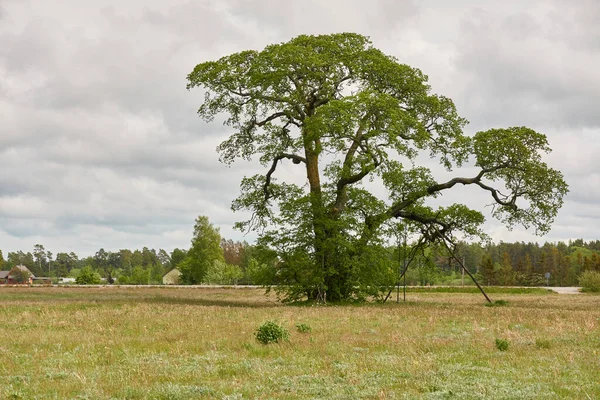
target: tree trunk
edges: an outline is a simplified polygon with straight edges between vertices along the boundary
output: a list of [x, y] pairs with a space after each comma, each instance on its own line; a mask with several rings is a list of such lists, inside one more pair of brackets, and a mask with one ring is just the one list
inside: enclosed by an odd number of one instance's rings
[[349, 275], [347, 270], [348, 266], [343, 264], [337, 246], [337, 242], [340, 234], [335, 221], [338, 216], [328, 213], [323, 200], [319, 169], [319, 153], [320, 143], [318, 139], [305, 144], [305, 151], [307, 178], [309, 183], [314, 237], [315, 265], [315, 271], [320, 277], [321, 287], [311, 290], [308, 295], [310, 300], [329, 301], [333, 302], [347, 299], [351, 294], [351, 288], [348, 287]]
[[[305, 144], [305, 153], [307, 177], [310, 189], [310, 198], [312, 214], [312, 221], [314, 236], [315, 266], [315, 271], [321, 271], [324, 277], [326, 271], [325, 268], [325, 243], [326, 239], [325, 230], [325, 216], [323, 204], [319, 170], [319, 154], [317, 150], [318, 141], [307, 141]], [[324, 288], [319, 288], [310, 292], [309, 297], [315, 297], [310, 300], [317, 300], [322, 297]]]

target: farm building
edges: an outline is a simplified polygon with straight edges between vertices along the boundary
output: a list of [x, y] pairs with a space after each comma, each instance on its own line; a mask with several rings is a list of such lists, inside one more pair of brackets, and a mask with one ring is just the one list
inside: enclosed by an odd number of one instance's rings
[[0, 284], [13, 284], [26, 283], [31, 284], [35, 277], [28, 268], [22, 265], [18, 265], [7, 271], [0, 271]]
[[163, 275], [162, 280], [163, 284], [168, 285], [175, 285], [180, 284], [180, 279], [181, 273], [179, 269], [175, 268]]

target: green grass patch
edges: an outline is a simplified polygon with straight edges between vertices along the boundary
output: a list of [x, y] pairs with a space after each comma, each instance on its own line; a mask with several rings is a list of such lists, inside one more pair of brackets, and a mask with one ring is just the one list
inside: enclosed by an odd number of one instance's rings
[[[600, 310], [595, 296], [547, 295], [543, 293], [502, 293], [510, 307], [483, 308], [481, 293], [408, 292], [406, 303], [334, 305], [314, 307], [283, 306], [259, 290], [222, 289], [100, 288], [0, 288], [0, 336], [6, 339], [0, 345], [0, 398], [181, 399], [265, 398], [274, 399], [349, 398], [600, 398], [598, 352], [600, 348]], [[264, 346], [253, 337], [263, 321], [275, 321], [289, 332], [289, 342]], [[507, 341], [509, 351], [500, 351], [495, 339]], [[302, 333], [297, 325], [310, 323], [310, 334]]]

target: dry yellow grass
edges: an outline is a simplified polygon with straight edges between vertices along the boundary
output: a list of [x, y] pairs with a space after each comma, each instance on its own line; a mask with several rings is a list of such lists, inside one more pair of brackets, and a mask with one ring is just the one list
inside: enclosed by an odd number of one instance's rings
[[[494, 295], [510, 302], [507, 307], [485, 307], [481, 295], [453, 293], [408, 293], [408, 303], [397, 303], [336, 306], [285, 306], [266, 296], [258, 289], [1, 288], [0, 321], [0, 397], [7, 398], [171, 399], [206, 398], [496, 398], [516, 399], [533, 398], [600, 398], [600, 297], [588, 295]], [[256, 328], [266, 320], [276, 320], [292, 332], [289, 342], [265, 346], [253, 339]], [[508, 340], [510, 349], [503, 352], [494, 347], [496, 338]], [[303, 322], [312, 328], [310, 333], [296, 332], [295, 325]]]

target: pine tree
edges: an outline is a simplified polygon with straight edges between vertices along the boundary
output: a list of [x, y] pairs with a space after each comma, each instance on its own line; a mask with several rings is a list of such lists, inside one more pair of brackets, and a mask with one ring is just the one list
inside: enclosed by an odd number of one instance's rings
[[527, 253], [525, 260], [525, 267], [523, 284], [527, 286], [530, 286], [534, 279], [533, 280], [534, 271], [532, 262], [529, 253]]
[[498, 274], [498, 284], [505, 286], [509, 286], [514, 285], [515, 281], [515, 274], [511, 262], [509, 254], [506, 252], [504, 252], [501, 267]]
[[479, 272], [481, 277], [482, 283], [487, 286], [496, 284], [496, 273], [493, 261], [489, 255], [485, 255], [482, 260], [480, 270]]

